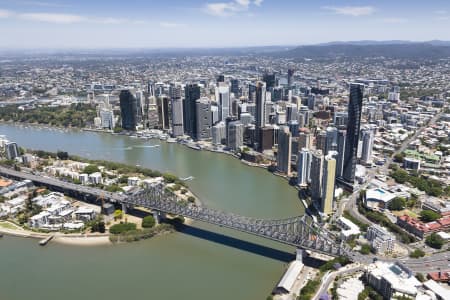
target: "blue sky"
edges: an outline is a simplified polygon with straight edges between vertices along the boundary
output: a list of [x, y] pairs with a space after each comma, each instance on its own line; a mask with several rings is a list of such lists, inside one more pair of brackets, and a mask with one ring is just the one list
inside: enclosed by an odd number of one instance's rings
[[145, 0], [120, 1], [115, 0], [0, 0], [0, 48], [134, 48], [189, 47], [223, 47], [273, 45], [291, 45], [310, 44], [333, 41], [364, 40], [390, 40], [394, 39], [422, 41], [435, 39], [450, 40], [450, 1], [446, 0], [419, 1], [415, 0], [340, 1], [308, 0], [170, 0], [163, 1]]

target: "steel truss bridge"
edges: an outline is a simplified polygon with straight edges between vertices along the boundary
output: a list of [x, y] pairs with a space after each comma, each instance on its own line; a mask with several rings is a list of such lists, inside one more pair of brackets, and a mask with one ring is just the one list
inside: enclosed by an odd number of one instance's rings
[[332, 256], [351, 256], [348, 248], [342, 243], [337, 241], [336, 237], [321, 228], [308, 224], [304, 216], [277, 220], [271, 220], [257, 219], [243, 216], [206, 207], [180, 201], [176, 195], [161, 188], [153, 188], [138, 192], [123, 198], [120, 202], [125, 205], [142, 207], [156, 211], [179, 215], [193, 219], [216, 225], [229, 228], [304, 249]]

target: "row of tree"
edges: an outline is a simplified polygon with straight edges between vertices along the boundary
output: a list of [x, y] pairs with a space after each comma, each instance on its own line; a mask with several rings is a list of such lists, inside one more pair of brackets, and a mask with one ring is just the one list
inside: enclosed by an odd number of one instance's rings
[[60, 106], [56, 107], [48, 106], [39, 106], [33, 109], [19, 110], [17, 105], [8, 105], [3, 107], [0, 111], [0, 120], [27, 123], [35, 123], [61, 127], [76, 127], [81, 128], [93, 123], [94, 118], [97, 116], [96, 108], [88, 104], [77, 103], [69, 106]]

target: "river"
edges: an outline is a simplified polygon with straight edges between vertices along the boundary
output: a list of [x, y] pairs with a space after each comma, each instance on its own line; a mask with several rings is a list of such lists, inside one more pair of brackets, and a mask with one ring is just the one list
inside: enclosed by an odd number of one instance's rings
[[[59, 300], [100, 299], [184, 299], [189, 300], [224, 299], [251, 300], [265, 299], [282, 275], [288, 261], [293, 258], [294, 248], [243, 233], [195, 221], [192, 226], [179, 233], [159, 237], [135, 243], [112, 246], [84, 247], [51, 244], [41, 248], [35, 240], [7, 237], [0, 238], [0, 299], [10, 300], [35, 299]], [[61, 150], [88, 158], [111, 160], [170, 172], [180, 177], [194, 176], [193, 180], [188, 182], [190, 188], [207, 206], [248, 216], [264, 218], [282, 218], [304, 214], [304, 210], [297, 196], [297, 191], [283, 179], [269, 174], [267, 170], [246, 166], [234, 158], [221, 154], [189, 149], [181, 145], [168, 143], [157, 140], [142, 140], [125, 136], [79, 131], [70, 131], [2, 124], [0, 128], [0, 133], [23, 147], [51, 151]]]

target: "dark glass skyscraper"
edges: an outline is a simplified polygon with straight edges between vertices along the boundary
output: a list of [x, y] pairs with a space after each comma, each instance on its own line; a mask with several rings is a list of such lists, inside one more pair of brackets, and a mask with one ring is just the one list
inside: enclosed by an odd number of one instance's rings
[[363, 95], [364, 87], [362, 84], [353, 84], [353, 82], [350, 86], [350, 94], [348, 106], [348, 121], [347, 126], [345, 148], [344, 152], [343, 171], [343, 179], [348, 183], [353, 184], [355, 175], [356, 161], [359, 137], [361, 116]]
[[185, 98], [183, 102], [183, 111], [184, 129], [185, 133], [192, 137], [193, 139], [197, 139], [197, 129], [196, 106], [196, 100], [200, 99], [200, 87], [195, 84], [189, 84], [185, 86]]
[[119, 97], [120, 101], [120, 105], [122, 122], [122, 128], [126, 130], [136, 130], [137, 120], [137, 100], [134, 94], [131, 90], [127, 89], [126, 90], [122, 90]]
[[261, 145], [261, 130], [265, 125], [265, 114], [266, 92], [266, 84], [263, 82], [257, 82], [256, 87], [256, 106], [255, 123], [255, 127], [256, 131], [255, 134], [256, 149], [260, 149]]

